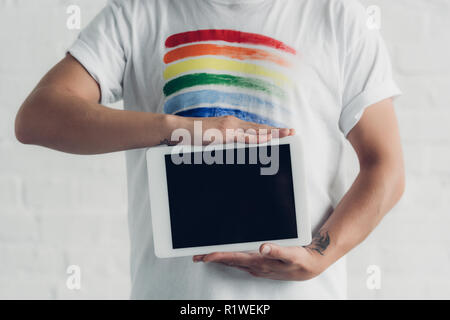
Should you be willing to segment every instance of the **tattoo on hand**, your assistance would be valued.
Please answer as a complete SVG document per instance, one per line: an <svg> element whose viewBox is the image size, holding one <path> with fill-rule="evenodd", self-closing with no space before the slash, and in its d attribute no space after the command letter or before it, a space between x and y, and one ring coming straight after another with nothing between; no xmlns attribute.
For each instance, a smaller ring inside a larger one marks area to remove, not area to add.
<svg viewBox="0 0 450 320"><path fill-rule="evenodd" d="M330 243L330 239L329 232L325 230L321 230L313 237L312 242L307 248L311 250L317 251L320 255L324 255L324 251L326 250Z"/></svg>

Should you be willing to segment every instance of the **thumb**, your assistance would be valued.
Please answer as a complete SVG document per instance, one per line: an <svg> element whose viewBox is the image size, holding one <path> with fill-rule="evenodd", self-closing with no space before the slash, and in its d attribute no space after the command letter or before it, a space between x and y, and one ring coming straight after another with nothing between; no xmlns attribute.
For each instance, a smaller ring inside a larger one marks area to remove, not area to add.
<svg viewBox="0 0 450 320"><path fill-rule="evenodd" d="M288 263L291 263L296 260L296 254L298 254L297 250L293 250L296 248L290 247L284 247L274 244L270 243L270 244L266 243L262 245L261 245L259 250L261 255L265 257L270 259L281 260Z"/></svg>

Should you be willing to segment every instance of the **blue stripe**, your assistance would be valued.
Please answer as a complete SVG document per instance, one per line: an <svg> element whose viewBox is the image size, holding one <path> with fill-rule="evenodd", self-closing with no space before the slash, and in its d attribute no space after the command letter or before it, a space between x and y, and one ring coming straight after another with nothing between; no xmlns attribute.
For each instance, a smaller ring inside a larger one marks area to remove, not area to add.
<svg viewBox="0 0 450 320"><path fill-rule="evenodd" d="M249 94L237 93L232 93L213 90L200 90L181 94L180 94L170 99L164 104L164 113L172 114L183 109L204 103L211 104L225 103L234 106L240 106L244 107L256 105L263 108L274 109L274 105L270 102Z"/></svg>
<svg viewBox="0 0 450 320"><path fill-rule="evenodd" d="M276 127L283 128L284 126L271 120L253 113L248 112L236 109L232 109L217 107L207 107L203 108L196 108L183 111L175 114L177 115L187 117L218 117L227 115L231 115L245 121L272 126Z"/></svg>

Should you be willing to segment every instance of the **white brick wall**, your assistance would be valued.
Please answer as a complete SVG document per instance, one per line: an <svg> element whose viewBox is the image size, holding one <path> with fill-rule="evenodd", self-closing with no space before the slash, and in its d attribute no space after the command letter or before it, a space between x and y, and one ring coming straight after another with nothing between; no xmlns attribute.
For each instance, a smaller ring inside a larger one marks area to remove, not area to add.
<svg viewBox="0 0 450 320"><path fill-rule="evenodd" d="M70 3L81 6L83 27L96 14L106 1L72 0L0 0L0 290L0 298L127 298L129 293L128 242L126 212L126 180L123 154L112 154L90 157L69 155L38 147L20 145L14 138L13 122L18 107L42 75L58 60L77 35L77 31L71 31L66 28L66 8ZM450 89L450 0L361 0L366 5L379 5L382 11L382 31L391 52L397 79L405 94L396 104L403 138L407 172L407 189L403 200L364 243L349 254L349 293L351 298L450 298L450 249L449 216L450 202L450 129ZM74 263L82 268L82 290L71 291L66 288L66 268ZM366 286L368 265L378 265L382 271L381 290L369 290Z"/></svg>
<svg viewBox="0 0 450 320"><path fill-rule="evenodd" d="M349 255L349 293L352 298L450 298L450 278L448 273L450 269L450 235L447 230L450 222L450 147L450 93L448 89L450 79L450 0L362 0L365 5L375 4L381 8L382 20L381 30L391 52L396 78L405 95L396 102L404 148L407 176L407 186L405 194L401 202L383 221L370 237ZM380 266L382 274L381 290L368 290L366 286L366 267L372 264Z"/></svg>
<svg viewBox="0 0 450 320"><path fill-rule="evenodd" d="M124 156L120 153L89 157L69 155L38 147L21 145L15 140L13 127L15 114L21 103L42 75L57 61L62 58L65 50L74 40L78 32L66 29L66 9L69 4L78 4L82 11L82 25L86 24L102 7L106 1L18 0L0 0L0 235L0 298L67 298L71 299L90 298L128 298L130 287L128 254L129 256L126 209L126 182ZM66 270L69 265L79 265L82 271L80 292L68 290L66 286L67 275Z"/></svg>

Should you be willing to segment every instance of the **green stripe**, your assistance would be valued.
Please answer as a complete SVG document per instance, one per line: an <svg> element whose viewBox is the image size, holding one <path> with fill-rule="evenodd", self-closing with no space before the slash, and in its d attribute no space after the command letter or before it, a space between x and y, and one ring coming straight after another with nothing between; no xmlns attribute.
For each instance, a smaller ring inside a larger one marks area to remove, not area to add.
<svg viewBox="0 0 450 320"><path fill-rule="evenodd" d="M198 73L196 74L189 74L174 79L168 82L164 87L164 94L168 96L183 89L199 85L216 85L235 86L243 88L257 90L283 98L285 95L284 91L278 87L268 82L254 78L243 77L221 74Z"/></svg>

